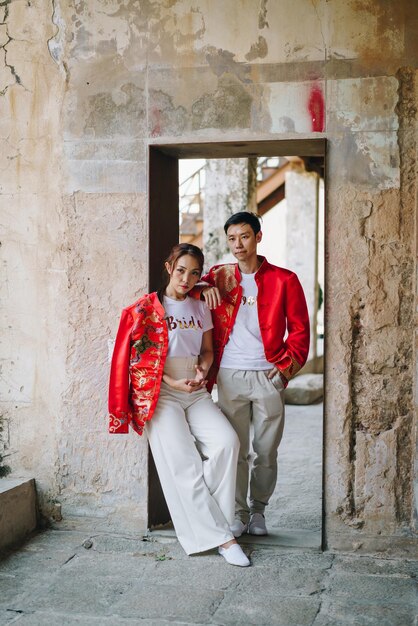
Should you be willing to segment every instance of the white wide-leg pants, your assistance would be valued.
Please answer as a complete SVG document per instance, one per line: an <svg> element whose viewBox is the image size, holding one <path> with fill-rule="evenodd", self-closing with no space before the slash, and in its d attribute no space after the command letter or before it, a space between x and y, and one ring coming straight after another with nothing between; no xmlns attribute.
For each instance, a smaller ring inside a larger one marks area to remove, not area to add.
<svg viewBox="0 0 418 626"><path fill-rule="evenodd" d="M213 402L206 389L190 393L176 391L162 381L160 394L154 415L145 428L163 491L179 541L187 554L198 553L218 546L234 538L229 527L234 519L235 488L239 443L236 433L225 417ZM167 358L164 372L175 379L194 378L196 358Z"/></svg>

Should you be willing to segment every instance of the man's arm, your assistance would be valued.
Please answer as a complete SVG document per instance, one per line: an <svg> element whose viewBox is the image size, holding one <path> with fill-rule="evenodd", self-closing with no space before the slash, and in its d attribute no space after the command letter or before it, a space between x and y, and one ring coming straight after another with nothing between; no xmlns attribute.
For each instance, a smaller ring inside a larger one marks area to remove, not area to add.
<svg viewBox="0 0 418 626"><path fill-rule="evenodd" d="M309 315L304 294L303 289L296 274L292 274L288 280L286 286L286 309L287 327L288 335L284 344L285 349L281 352L276 363L275 363L281 374L288 381L302 368L308 357L310 341L310 330Z"/></svg>
<svg viewBox="0 0 418 626"><path fill-rule="evenodd" d="M217 308L221 303L221 296L219 290L215 285L215 281L213 277L210 272L202 277L197 285L187 294L196 299L200 299L205 301L210 310Z"/></svg>

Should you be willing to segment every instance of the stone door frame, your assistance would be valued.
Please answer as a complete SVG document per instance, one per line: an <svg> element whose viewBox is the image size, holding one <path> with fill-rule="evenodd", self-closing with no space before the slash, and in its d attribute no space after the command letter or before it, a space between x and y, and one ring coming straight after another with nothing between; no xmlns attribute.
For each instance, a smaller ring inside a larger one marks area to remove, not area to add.
<svg viewBox="0 0 418 626"><path fill-rule="evenodd" d="M149 245L148 268L148 291L156 291L161 279L161 271L167 252L179 239L179 187L178 164L179 159L243 158L265 156L285 156L322 157L324 161L324 175L326 191L326 160L327 142L324 137L315 138L251 141L196 142L184 143L150 143L148 147L148 194L149 200L148 223ZM170 518L151 453L148 448L148 528L167 523ZM324 485L325 447L323 443L322 466L322 549L325 549L325 490ZM324 401L323 442L327 439L325 437L326 425L325 421L326 385L324 381ZM326 339L324 345L324 360L326 353ZM325 239L325 259L327 243Z"/></svg>

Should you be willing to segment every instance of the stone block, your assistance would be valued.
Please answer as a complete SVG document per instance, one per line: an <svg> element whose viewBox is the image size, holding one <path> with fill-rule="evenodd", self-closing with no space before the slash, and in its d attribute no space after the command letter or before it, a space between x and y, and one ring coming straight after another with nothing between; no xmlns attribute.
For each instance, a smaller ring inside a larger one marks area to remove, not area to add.
<svg viewBox="0 0 418 626"><path fill-rule="evenodd" d="M364 517L368 525L368 534L390 533L393 529L393 525L396 518L396 479L397 469L393 461L396 456L397 439L395 428L375 436L358 431L356 435L356 455L354 493L356 508L364 511Z"/></svg>
<svg viewBox="0 0 418 626"><path fill-rule="evenodd" d="M418 560L413 560L386 558L376 558L368 556L340 555L336 555L333 561L333 572L338 573L348 572L378 576L394 577L403 579L409 577L418 579Z"/></svg>
<svg viewBox="0 0 418 626"><path fill-rule="evenodd" d="M125 626L167 626L167 620L163 619L143 619L139 618L127 619L123 619L116 615L108 617L101 616L97 617L91 616L87 616L81 612L79 615L70 615L47 611L38 611L24 614L19 619L19 624L30 626L45 626L45 624L58 624L61 626L115 626L121 624ZM169 621L170 626L184 626L186 622ZM16 614L12 612L10 619L16 620ZM0 611L0 619L3 617ZM9 623L6 621L1 623Z"/></svg>
<svg viewBox="0 0 418 626"><path fill-rule="evenodd" d="M411 535L402 536L388 535L382 533L381 535L368 535L359 531L358 529L347 531L342 520L332 517L328 527L327 540L327 548L332 551L353 553L354 552L359 555L370 555L377 554L385 558L398 557L403 557L418 560L418 543L415 536Z"/></svg>
<svg viewBox="0 0 418 626"><path fill-rule="evenodd" d="M113 605L124 597L137 581L127 580L120 577L96 576L81 575L73 576L72 572L57 572L57 576L50 576L45 580L41 589L32 584L35 592L28 597L13 601L12 609L19 609L23 607L25 611L46 611L81 614L89 616L103 616L113 614ZM135 586L137 595L141 596L140 590Z"/></svg>
<svg viewBox="0 0 418 626"><path fill-rule="evenodd" d="M395 110L398 99L398 81L395 77L387 76L377 76L366 78L348 78L341 80L328 80L327 85L327 130L332 132L342 126L349 129L353 132L367 131L398 130L398 121Z"/></svg>
<svg viewBox="0 0 418 626"><path fill-rule="evenodd" d="M312 568L300 567L288 567L284 570L276 565L275 567L266 567L258 569L255 576L254 571L244 572L239 579L239 592L248 592L248 597L265 593L271 594L275 596L308 597L320 593L325 575L324 570L317 570Z"/></svg>
<svg viewBox="0 0 418 626"><path fill-rule="evenodd" d="M11 623L11 622L16 620L17 615L13 612L5 610L0 610L0 623L3 625Z"/></svg>
<svg viewBox="0 0 418 626"><path fill-rule="evenodd" d="M330 585L328 591L331 597L342 600L352 598L357 598L357 601L362 604L384 604L390 598L390 605L407 605L416 606L417 600L417 588L416 581L408 578L394 577L387 577L347 573L334 574Z"/></svg>
<svg viewBox="0 0 418 626"><path fill-rule="evenodd" d="M285 404L307 405L315 402L322 398L323 394L323 374L301 374L303 375L297 376L290 381L285 391Z"/></svg>
<svg viewBox="0 0 418 626"><path fill-rule="evenodd" d="M93 548L96 553L107 554L123 553L125 555L129 554L133 555L142 554L149 554L160 553L163 547L156 542L145 540L142 538L131 538L124 536L117 536L104 534L99 536L95 536L93 540Z"/></svg>
<svg viewBox="0 0 418 626"><path fill-rule="evenodd" d="M258 625L263 624L271 626L307 626L312 624L319 609L320 599L304 597L296 598L266 593L256 594L245 592L238 592L223 602L213 618L213 623L225 625L248 624Z"/></svg>
<svg viewBox="0 0 418 626"><path fill-rule="evenodd" d="M114 139L104 140L86 139L67 140L64 145L65 153L67 159L72 160L114 161L145 162L147 153L144 140L138 139L123 139L125 140Z"/></svg>
<svg viewBox="0 0 418 626"><path fill-rule="evenodd" d="M166 584L153 584L141 582L131 587L112 608L112 612L116 613L123 618L136 617L140 616L144 619L154 619L163 617L169 622L176 620L192 624L206 623L209 617L214 613L224 597L223 592L200 587L198 593L195 587L177 585L176 580L169 579Z"/></svg>
<svg viewBox="0 0 418 626"><path fill-rule="evenodd" d="M261 548L263 549L255 550L251 553L252 570L254 573L254 568L273 566L283 570L290 568L300 568L315 569L318 571L323 571L328 570L331 566L335 557L331 553L309 551L308 553L299 549L292 551L277 549Z"/></svg>
<svg viewBox="0 0 418 626"><path fill-rule="evenodd" d="M26 480L1 479L0 484L0 551L5 550L23 541L37 526L36 501L35 483L34 479Z"/></svg>
<svg viewBox="0 0 418 626"><path fill-rule="evenodd" d="M177 587L195 589L197 595L201 589L216 591L223 591L227 589L232 585L236 585L241 578L242 573L242 569L235 567L227 567L224 560L214 550L214 559L208 562L209 553L205 553L201 556L197 555L189 558L187 561L168 558L164 558L164 550L160 550L160 557L154 558L147 568L146 575L147 582L157 585L169 581L175 581Z"/></svg>
<svg viewBox="0 0 418 626"><path fill-rule="evenodd" d="M144 162L133 160L118 160L114 161L98 160L72 160L67 161L68 169L67 192L70 193L81 190L87 193L128 193L135 194L144 192L146 188L146 177L144 173Z"/></svg>
<svg viewBox="0 0 418 626"><path fill-rule="evenodd" d="M1 591L0 598L0 610L7 610L11 607L19 610L21 601L22 603L27 596L27 585L34 589L34 579L28 579L28 577L24 575L20 576L11 574L7 575L0 572L0 587Z"/></svg>
<svg viewBox="0 0 418 626"><path fill-rule="evenodd" d="M416 611L411 607L395 607L385 604L373 605L375 604L357 604L352 601L343 602L328 598L322 604L320 612L315 621L315 626L357 626L373 626L378 624L380 626L416 626Z"/></svg>

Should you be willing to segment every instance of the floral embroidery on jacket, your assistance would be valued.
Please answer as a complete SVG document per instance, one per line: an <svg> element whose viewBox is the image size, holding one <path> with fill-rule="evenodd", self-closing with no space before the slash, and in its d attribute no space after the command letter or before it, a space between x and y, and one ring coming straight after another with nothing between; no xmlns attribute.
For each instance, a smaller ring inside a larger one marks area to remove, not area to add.
<svg viewBox="0 0 418 626"><path fill-rule="evenodd" d="M164 311L155 292L141 298L133 305L123 310L113 353L109 389L109 406L110 422L109 433L127 433L130 424L138 434L142 434L145 422L151 419L158 399L164 366L168 348L168 333L164 319Z"/></svg>
<svg viewBox="0 0 418 626"><path fill-rule="evenodd" d="M154 347L158 348L159 344L151 340L147 334L143 334L145 335L138 340L133 343L132 347L136 354L135 354L131 360L131 365L139 362L143 353L150 348Z"/></svg>

